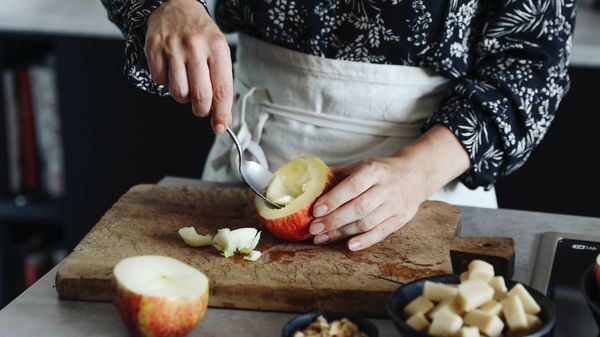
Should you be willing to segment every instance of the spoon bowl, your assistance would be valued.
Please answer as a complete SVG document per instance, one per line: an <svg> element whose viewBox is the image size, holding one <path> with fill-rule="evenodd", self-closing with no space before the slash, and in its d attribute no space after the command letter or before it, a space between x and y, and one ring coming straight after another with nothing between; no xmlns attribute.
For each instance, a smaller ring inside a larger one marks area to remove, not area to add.
<svg viewBox="0 0 600 337"><path fill-rule="evenodd" d="M243 150L240 143L235 134L229 127L226 131L232 139L238 152L238 162L240 175L243 181L259 196L267 202L267 203L275 208L283 208L284 206L274 202L267 198L263 193L272 179L273 177L273 173L263 166L256 162L245 160L243 156Z"/></svg>

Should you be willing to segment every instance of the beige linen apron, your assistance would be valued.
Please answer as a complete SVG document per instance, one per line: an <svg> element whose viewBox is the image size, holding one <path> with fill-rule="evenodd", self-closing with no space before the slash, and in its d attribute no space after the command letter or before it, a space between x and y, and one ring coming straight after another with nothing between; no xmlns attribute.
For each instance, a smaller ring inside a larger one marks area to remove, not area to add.
<svg viewBox="0 0 600 337"><path fill-rule="evenodd" d="M236 132L245 151L246 158L256 160L273 171L289 160L305 154L314 154L330 165L350 163L377 156L388 156L417 138L424 122L438 107L450 83L448 79L436 75L428 69L416 67L361 63L317 57L283 48L240 34L238 45L234 88L236 95L234 102L232 128ZM224 134L217 137L208 157L203 176L204 180L225 182L240 181L237 169L237 154L228 136ZM471 190L458 181L453 181L430 198L460 205L497 208L495 191Z"/></svg>

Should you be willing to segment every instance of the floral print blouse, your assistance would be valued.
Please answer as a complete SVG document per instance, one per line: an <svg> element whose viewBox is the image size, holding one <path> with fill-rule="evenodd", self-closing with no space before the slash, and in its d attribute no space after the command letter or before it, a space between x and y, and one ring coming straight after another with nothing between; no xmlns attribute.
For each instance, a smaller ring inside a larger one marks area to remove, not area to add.
<svg viewBox="0 0 600 337"><path fill-rule="evenodd" d="M438 123L447 126L463 144L472 162L472 168L461 177L461 181L470 188L481 186L491 188L499 176L511 173L523 164L548 130L559 104L569 87L567 70L576 10L575 0L253 0L219 0L214 18L224 32L240 31L278 45L317 56L361 62L398 64L433 68L440 75L453 79L453 84L441 106L423 127L423 132ZM167 0L102 0L108 11L109 17L122 31L126 39L126 58L125 73L143 90L166 95L169 89L155 85L150 77L143 50L146 19L153 10Z"/></svg>

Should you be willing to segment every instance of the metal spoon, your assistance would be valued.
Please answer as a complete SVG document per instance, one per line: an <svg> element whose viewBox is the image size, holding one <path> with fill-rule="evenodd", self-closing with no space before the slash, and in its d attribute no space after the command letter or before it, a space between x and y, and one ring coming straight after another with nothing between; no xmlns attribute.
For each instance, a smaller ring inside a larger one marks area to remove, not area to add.
<svg viewBox="0 0 600 337"><path fill-rule="evenodd" d="M274 202L267 198L263 193L273 177L273 173L263 166L256 162L244 160L243 155L243 151L240 143L233 131L227 127L226 131L232 139L237 149L239 157L239 171L242 179L253 191L270 205L276 208L283 208L284 206Z"/></svg>

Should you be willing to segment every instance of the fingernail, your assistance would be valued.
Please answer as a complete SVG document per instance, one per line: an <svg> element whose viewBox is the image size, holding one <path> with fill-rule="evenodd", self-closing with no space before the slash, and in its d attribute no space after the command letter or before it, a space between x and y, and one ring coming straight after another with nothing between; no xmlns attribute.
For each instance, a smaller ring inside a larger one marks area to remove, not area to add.
<svg viewBox="0 0 600 337"><path fill-rule="evenodd" d="M316 223L311 225L309 230L311 234L315 235L321 233L325 228L324 224L320 223Z"/></svg>
<svg viewBox="0 0 600 337"><path fill-rule="evenodd" d="M314 240L314 244L320 245L318 244L323 244L329 241L329 236L325 234L323 234L315 236Z"/></svg>
<svg viewBox="0 0 600 337"><path fill-rule="evenodd" d="M223 124L217 124L215 127L215 132L218 134L223 133L225 130L225 128Z"/></svg>
<svg viewBox="0 0 600 337"><path fill-rule="evenodd" d="M360 242L358 241L351 241L348 246L349 249L353 251L358 249L360 246Z"/></svg>
<svg viewBox="0 0 600 337"><path fill-rule="evenodd" d="M326 205L320 205L314 209L313 214L316 217L324 216L328 209Z"/></svg>

